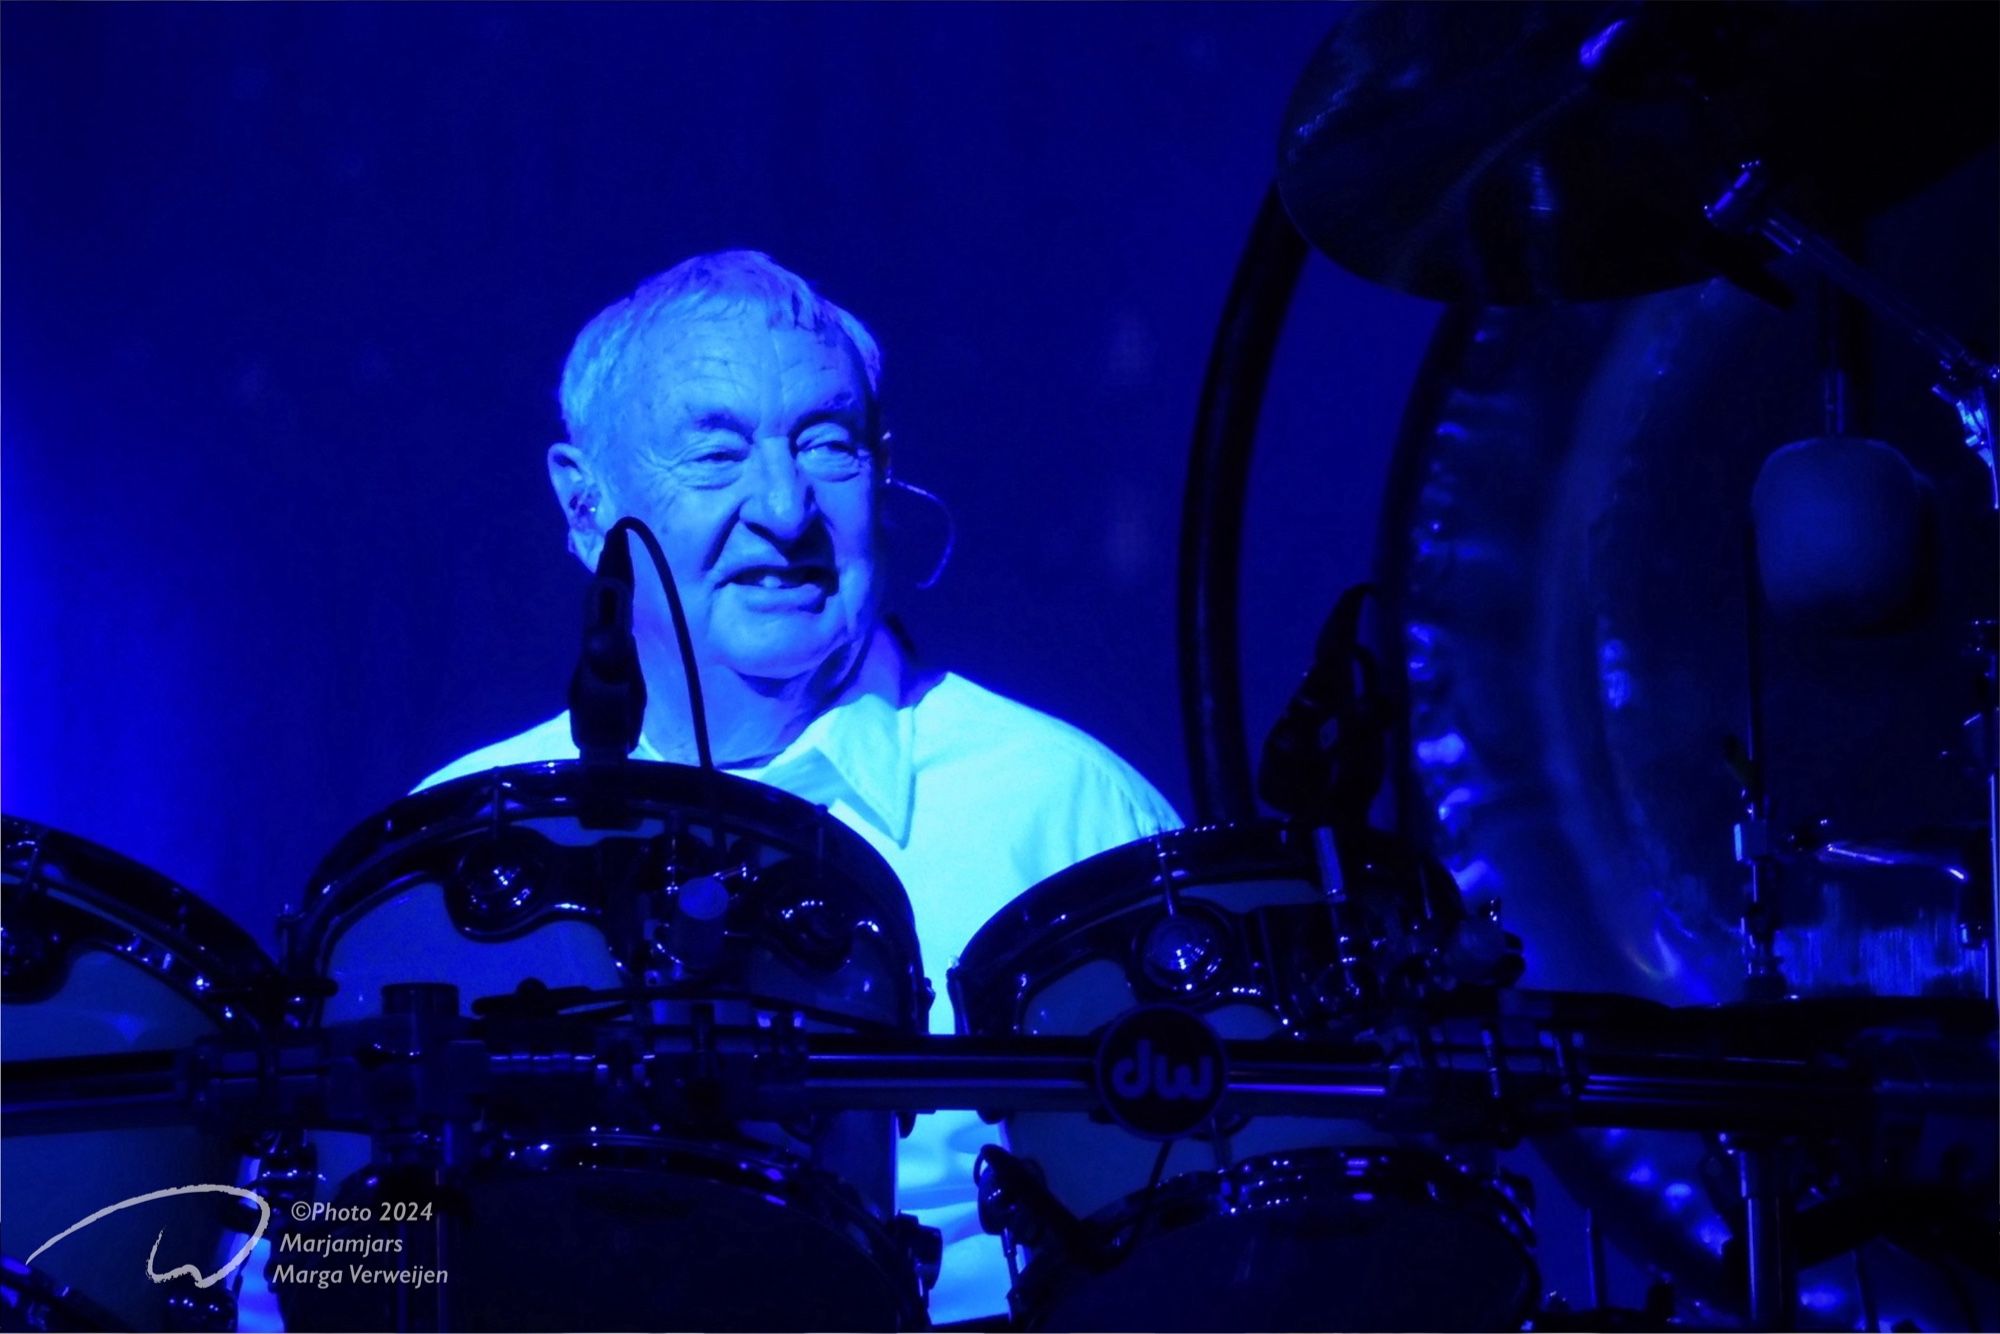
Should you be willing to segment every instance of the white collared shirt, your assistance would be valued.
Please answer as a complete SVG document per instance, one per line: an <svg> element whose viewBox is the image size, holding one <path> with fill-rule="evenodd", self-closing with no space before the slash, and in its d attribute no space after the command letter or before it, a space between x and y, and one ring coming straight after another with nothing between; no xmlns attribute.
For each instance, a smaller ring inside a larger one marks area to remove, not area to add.
<svg viewBox="0 0 2000 1334"><path fill-rule="evenodd" d="M729 770L818 804L862 836L893 869L911 900L925 968L938 994L929 1022L934 1034L955 1031L944 977L974 933L1019 893L1053 874L1103 850L1181 825L1172 807L1145 779L1106 747L1079 730L950 673L913 680L892 633L879 629L853 685L778 755L760 767ZM944 1270L931 1299L930 1318L938 1324L1003 1313L1008 1282L998 1240L979 1231L971 1172L978 1149L999 1136L969 1111L926 1115L898 1152L898 1207L945 1233ZM513 737L473 752L427 778L418 789L494 767L577 757L566 713ZM662 758L642 740L635 758Z"/></svg>

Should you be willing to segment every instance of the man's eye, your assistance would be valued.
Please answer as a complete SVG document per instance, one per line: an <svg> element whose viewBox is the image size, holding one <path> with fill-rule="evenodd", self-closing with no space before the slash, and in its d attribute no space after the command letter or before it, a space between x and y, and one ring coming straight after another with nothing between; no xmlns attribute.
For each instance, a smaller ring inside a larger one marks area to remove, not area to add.
<svg viewBox="0 0 2000 1334"><path fill-rule="evenodd" d="M809 475L825 481L838 482L856 479L866 470L869 453L866 445L846 437L831 437L803 442L798 446L796 455L800 468Z"/></svg>
<svg viewBox="0 0 2000 1334"><path fill-rule="evenodd" d="M797 449L797 456L802 466L818 470L851 473L859 470L871 454L866 443L844 437L836 437L802 442Z"/></svg>
<svg viewBox="0 0 2000 1334"><path fill-rule="evenodd" d="M716 447L696 451L687 457L687 461L693 464L708 467L724 466L741 462L744 456L743 451L722 447Z"/></svg>

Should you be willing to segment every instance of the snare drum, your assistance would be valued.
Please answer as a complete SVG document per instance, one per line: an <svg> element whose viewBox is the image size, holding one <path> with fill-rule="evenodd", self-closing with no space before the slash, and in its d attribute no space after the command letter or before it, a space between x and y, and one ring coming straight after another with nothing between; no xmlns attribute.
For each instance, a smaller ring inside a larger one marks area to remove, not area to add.
<svg viewBox="0 0 2000 1334"><path fill-rule="evenodd" d="M1305 1117L1229 1118L1194 1136L1158 1144L1094 1116L1030 1111L1004 1119L1009 1151L1036 1164L1054 1198L1086 1223L1087 1244L1043 1247L1015 1285L1015 1316L1033 1327L1119 1329L1497 1328L1522 1322L1536 1294L1524 1212L1503 1187L1364 1124ZM1441 980L1463 923L1457 888L1441 867L1413 860L1384 835L1343 838L1276 823L1176 830L1110 850L1034 886L978 932L950 977L961 1028L970 1034L1090 1034L1137 1005L1167 1003L1198 1011L1223 1038L1326 1037L1359 1028L1380 1003L1418 996ZM1481 1269L1479 1281L1437 1285L1421 1256L1455 1270L1454 1251Z"/></svg>
<svg viewBox="0 0 2000 1334"><path fill-rule="evenodd" d="M386 984L449 982L466 1004L568 988L603 992L650 988L655 998L622 1005L658 1023L686 1023L700 1004L723 1026L790 1009L808 1014L807 1027L922 1033L929 1003L909 903L892 872L866 843L818 808L762 784L678 766L634 762L608 778L568 761L515 766L454 781L402 800L352 832L323 862L306 905L288 924L288 969L336 988L301 1012L305 1023L331 1023L377 1014ZM922 1324L923 1287L907 1227L894 1217L895 1114L877 1111L828 1113L783 1125L659 1126L596 1108L570 1118L488 1119L447 1177L453 1219L446 1294L453 1324L465 1328L899 1328ZM380 1290L274 1281L290 1328L383 1327L391 1313ZM317 1136L321 1198L344 1204L386 1199L397 1187L359 1136Z"/></svg>
<svg viewBox="0 0 2000 1334"><path fill-rule="evenodd" d="M10 817L4 819L4 984L0 984L0 1049L8 1061L176 1049L217 1034L253 1035L280 994L274 965L247 933L184 887L105 848L37 824ZM242 1243L224 1195L209 1193L153 1201L108 1215L39 1254L15 1291L65 1294L77 1306L100 1308L137 1329L229 1327L235 1278L201 1290L185 1275L157 1285L146 1274L149 1252L159 1239L152 1266L160 1274L187 1263L213 1274ZM0 1193L8 1251L21 1258L96 1211L149 1192L196 1184L242 1185L249 1167L244 1147L185 1126L8 1137Z"/></svg>

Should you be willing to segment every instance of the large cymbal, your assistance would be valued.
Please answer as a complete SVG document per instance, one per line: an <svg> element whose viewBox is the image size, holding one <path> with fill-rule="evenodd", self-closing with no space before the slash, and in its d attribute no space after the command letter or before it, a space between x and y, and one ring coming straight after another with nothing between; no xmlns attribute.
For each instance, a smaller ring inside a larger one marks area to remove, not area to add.
<svg viewBox="0 0 2000 1334"><path fill-rule="evenodd" d="M1507 308L1461 306L1445 313L1403 423L1382 521L1380 642L1403 657L1384 671L1409 707L1397 788L1402 818L1476 899L1497 898L1524 944L1525 986L1611 991L1682 1005L1737 999L1745 988L1740 918L1745 872L1732 855L1740 779L1723 757L1747 724L1746 550L1755 483L1771 450L1819 414L1821 299L1811 292L1780 313L1723 283L1622 301ZM1999 566L1982 465L1928 390L1935 369L1914 347L1881 336L1850 407L1935 485L1932 537L1940 558L1925 614L1900 632L1852 636L1773 617L1762 636L1764 768L1776 831L1818 843L1785 860L1778 882L1778 953L1786 978L1802 996L1980 995L1985 959L1960 941L1969 857L1982 851L1986 783L1962 751L1977 667L1961 655L1967 620L1993 615ZM1741 1277L1701 1238L1711 1199L1699 1140L1666 1144L1637 1135L1567 1148L1537 1140L1618 1250L1673 1279L1683 1303L1737 1303ZM1913 304L1985 348L2000 334L2000 154L1988 153L1871 221L1861 238L1874 269ZM1917 1325L2000 1327L1965 1312L1937 1269L1919 1269L1902 1299L1932 1306ZM1813 1310L1822 1329L1866 1323L1859 1285L1848 1262L1812 1281L1836 1305ZM1889 1299L1879 1246L1867 1270L1885 1311ZM1959 1292L1991 1302L1971 1279Z"/></svg>
<svg viewBox="0 0 2000 1334"><path fill-rule="evenodd" d="M1746 273L1765 255L1749 241L1716 235L1701 213L1749 158L1763 159L1791 204L1836 230L1928 181L1992 138L1997 124L1993 50L2000 39L2000 5L1866 3L1658 4L1410 4L1391 1L1346 7L1294 90L1280 142L1278 181L1290 217L1317 249L1356 273L1429 298L1499 304L1601 299L1657 291L1731 271Z"/></svg>

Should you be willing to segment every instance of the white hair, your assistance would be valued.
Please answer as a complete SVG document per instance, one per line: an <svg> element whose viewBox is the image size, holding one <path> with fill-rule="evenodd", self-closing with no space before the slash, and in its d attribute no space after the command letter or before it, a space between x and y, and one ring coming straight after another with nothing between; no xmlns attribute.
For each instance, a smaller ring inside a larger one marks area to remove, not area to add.
<svg viewBox="0 0 2000 1334"><path fill-rule="evenodd" d="M857 318L816 291L809 283L759 251L735 250L695 256L641 283L631 295L603 309L578 335L565 363L558 392L562 414L572 443L593 451L602 436L601 403L619 397L647 347L659 345L654 336L682 321L762 310L772 328L790 327L813 333L837 332L851 345L866 375L871 419L876 418L882 357L875 338Z"/></svg>

